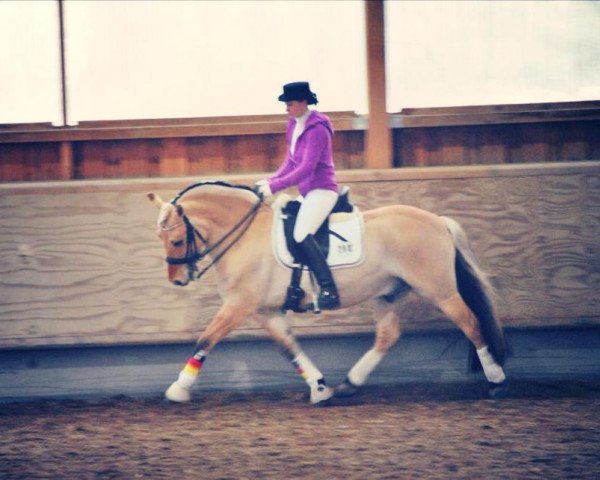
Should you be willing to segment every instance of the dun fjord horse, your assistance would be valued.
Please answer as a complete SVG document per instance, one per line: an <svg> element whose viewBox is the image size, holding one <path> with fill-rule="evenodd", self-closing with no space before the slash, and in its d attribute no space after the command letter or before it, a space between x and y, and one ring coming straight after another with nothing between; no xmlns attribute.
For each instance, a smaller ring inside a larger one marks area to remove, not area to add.
<svg viewBox="0 0 600 480"><path fill-rule="evenodd" d="M452 219L408 206L392 205L363 212L365 241L365 260L356 267L333 270L343 308L374 298L377 306L376 332L374 344L349 371L345 382L334 389L327 386L322 374L300 347L281 311L291 272L275 260L271 238L274 213L251 188L218 182L202 182L186 188L170 202L164 202L157 194L149 193L148 198L159 208L158 231L165 247L169 282L184 287L214 265L222 306L200 337L193 353L175 381L166 391L167 400L184 403L191 399L190 391L208 354L219 341L249 318L254 317L278 343L310 388L310 400L314 405L323 402L335 395L348 396L357 391L400 335L399 320L401 313L398 299L412 289L433 303L462 330L474 346L493 395L504 390L506 383L502 366L505 356L503 331L494 318L486 281L476 264L462 228ZM198 273L197 262L206 256L210 264ZM303 280L302 288L310 289L309 280Z"/></svg>

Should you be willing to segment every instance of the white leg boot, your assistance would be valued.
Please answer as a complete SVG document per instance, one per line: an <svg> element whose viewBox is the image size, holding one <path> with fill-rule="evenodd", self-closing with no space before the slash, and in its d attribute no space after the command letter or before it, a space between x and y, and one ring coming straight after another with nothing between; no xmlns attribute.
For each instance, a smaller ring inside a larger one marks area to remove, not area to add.
<svg viewBox="0 0 600 480"><path fill-rule="evenodd" d="M351 384L359 387L363 385L370 374L383 358L384 354L381 353L373 349L370 349L361 357L351 369L348 374L348 379L351 383Z"/></svg>
<svg viewBox="0 0 600 480"><path fill-rule="evenodd" d="M332 398L334 394L334 389L326 385L324 379L322 378L316 382L309 384L310 388L310 403L313 405L318 405L323 403Z"/></svg>
<svg viewBox="0 0 600 480"><path fill-rule="evenodd" d="M190 390L184 388L177 382L172 383L165 393L165 398L170 401L178 403L188 403L191 399L191 395Z"/></svg>
<svg viewBox="0 0 600 480"><path fill-rule="evenodd" d="M495 362L492 356L489 352L487 346L480 349L476 350L482 366L485 375L488 382L495 384L500 384L505 381L506 377L502 367Z"/></svg>
<svg viewBox="0 0 600 480"><path fill-rule="evenodd" d="M326 385L323 375L319 370L305 354L301 352L291 361L296 368L296 372L306 381L310 388L310 404L317 405L330 399L334 395L334 390Z"/></svg>

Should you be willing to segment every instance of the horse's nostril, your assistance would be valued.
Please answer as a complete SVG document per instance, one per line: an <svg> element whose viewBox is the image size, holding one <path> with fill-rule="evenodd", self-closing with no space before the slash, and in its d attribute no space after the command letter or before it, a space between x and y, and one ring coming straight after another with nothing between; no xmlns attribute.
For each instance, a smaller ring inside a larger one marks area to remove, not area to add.
<svg viewBox="0 0 600 480"><path fill-rule="evenodd" d="M188 283L186 281L185 283L179 280L175 280L173 283L175 284L173 285L180 286L184 286Z"/></svg>

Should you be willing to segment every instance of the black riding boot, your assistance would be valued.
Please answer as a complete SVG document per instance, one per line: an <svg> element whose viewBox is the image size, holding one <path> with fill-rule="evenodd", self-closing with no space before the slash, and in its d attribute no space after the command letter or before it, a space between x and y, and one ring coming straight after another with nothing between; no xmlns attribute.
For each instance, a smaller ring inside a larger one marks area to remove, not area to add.
<svg viewBox="0 0 600 480"><path fill-rule="evenodd" d="M334 309L340 307L340 301L338 292L330 270L326 260L322 252L313 235L309 234L299 245L306 257L310 269L314 274L320 287L318 299L319 308L324 309Z"/></svg>

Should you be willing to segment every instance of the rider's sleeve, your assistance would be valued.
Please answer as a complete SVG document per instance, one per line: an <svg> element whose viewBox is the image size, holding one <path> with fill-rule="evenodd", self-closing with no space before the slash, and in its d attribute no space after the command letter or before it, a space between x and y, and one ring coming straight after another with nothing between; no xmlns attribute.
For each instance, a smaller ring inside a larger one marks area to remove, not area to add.
<svg viewBox="0 0 600 480"><path fill-rule="evenodd" d="M272 176L268 178L269 184L273 179L277 179L285 176L293 170L294 166L291 154L288 150L285 161L276 172Z"/></svg>
<svg viewBox="0 0 600 480"><path fill-rule="evenodd" d="M330 132L322 125L317 125L305 132L305 139L306 145L302 152L297 166L284 175L273 177L268 179L271 190L274 193L287 188L298 185L301 181L312 176L324 148L328 145Z"/></svg>

